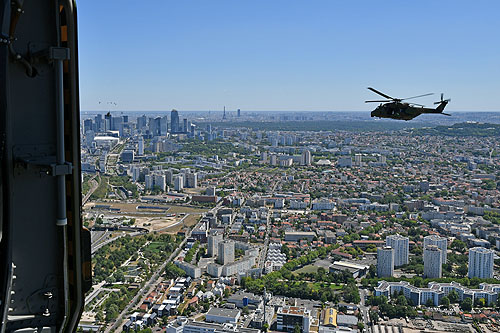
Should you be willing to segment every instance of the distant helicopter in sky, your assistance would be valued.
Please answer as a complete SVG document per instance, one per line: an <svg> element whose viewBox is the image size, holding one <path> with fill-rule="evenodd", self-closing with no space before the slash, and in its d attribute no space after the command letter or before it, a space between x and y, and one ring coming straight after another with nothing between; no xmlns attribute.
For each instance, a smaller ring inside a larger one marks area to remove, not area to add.
<svg viewBox="0 0 500 333"><path fill-rule="evenodd" d="M443 112L444 108L452 100L448 99L444 100L442 93L440 101L433 103L438 105L435 109L431 108L425 108L424 105L413 103L407 103L402 101L410 99L433 95L433 93L431 93L400 99L391 97L373 88L369 87L368 89L386 98L386 100L369 100L364 103L380 102L385 104L380 104L376 109L371 112L371 117L388 118L407 121L413 119L418 116L425 113L428 114L440 114L448 116L452 115Z"/></svg>

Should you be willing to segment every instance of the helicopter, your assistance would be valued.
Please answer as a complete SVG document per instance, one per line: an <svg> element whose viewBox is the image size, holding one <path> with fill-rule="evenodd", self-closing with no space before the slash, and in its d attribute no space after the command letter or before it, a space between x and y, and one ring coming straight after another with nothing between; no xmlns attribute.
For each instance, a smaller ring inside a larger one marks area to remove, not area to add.
<svg viewBox="0 0 500 333"><path fill-rule="evenodd" d="M369 86L368 89L386 98L386 100L369 100L364 102L367 103L378 102L386 104L380 104L376 109L371 112L371 117L388 118L399 120L404 120L406 121L411 120L420 115L425 113L430 114L440 114L448 116L452 115L442 112L450 100L451 99L443 99L443 95L442 92L440 101L433 103L438 105L435 109L431 108L427 108L420 104L414 103L407 103L402 101L410 99L433 95L433 93L430 93L416 96L400 99L391 97Z"/></svg>

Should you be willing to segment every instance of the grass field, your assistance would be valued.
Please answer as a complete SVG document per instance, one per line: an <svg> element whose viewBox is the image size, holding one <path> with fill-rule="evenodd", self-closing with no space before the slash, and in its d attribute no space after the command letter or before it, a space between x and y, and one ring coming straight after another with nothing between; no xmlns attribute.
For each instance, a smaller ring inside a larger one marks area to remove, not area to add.
<svg viewBox="0 0 500 333"><path fill-rule="evenodd" d="M315 282L313 283L309 283L309 285L312 289L313 290L317 291L319 290L322 283L320 282ZM329 287L333 290L341 290L343 286L343 285L334 284L330 284ZM328 283L323 283L324 285L328 285Z"/></svg>
<svg viewBox="0 0 500 333"><path fill-rule="evenodd" d="M311 264L309 265L307 265L295 271L293 271L293 274L297 275L301 273L316 273L319 267L320 266L316 266Z"/></svg>
<svg viewBox="0 0 500 333"><path fill-rule="evenodd" d="M156 242L152 241L146 248L146 249L156 253L161 251L165 248L165 244L162 242Z"/></svg>

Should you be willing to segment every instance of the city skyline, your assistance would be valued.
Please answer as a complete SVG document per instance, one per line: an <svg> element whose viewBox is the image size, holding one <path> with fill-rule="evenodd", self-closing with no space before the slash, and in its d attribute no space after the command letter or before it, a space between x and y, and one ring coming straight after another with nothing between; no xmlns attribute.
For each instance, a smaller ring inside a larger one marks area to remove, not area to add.
<svg viewBox="0 0 500 333"><path fill-rule="evenodd" d="M495 15L498 2L488 2L478 5L465 2L420 2L416 4L389 2L382 4L362 4L319 1L313 5L296 2L266 2L238 3L223 1L215 3L154 3L155 10L143 16L140 4L104 3L92 1L79 3L81 110L102 110L105 103L112 101L115 110L217 110L221 109L266 110L369 111L373 105L365 105L364 100L374 97L365 87L372 86L392 96L405 97L431 92L437 94L420 100L421 104L431 105L441 92L452 99L448 111L498 111L495 93L498 89L499 46L493 42L498 25ZM112 18L106 13L115 12Z"/></svg>

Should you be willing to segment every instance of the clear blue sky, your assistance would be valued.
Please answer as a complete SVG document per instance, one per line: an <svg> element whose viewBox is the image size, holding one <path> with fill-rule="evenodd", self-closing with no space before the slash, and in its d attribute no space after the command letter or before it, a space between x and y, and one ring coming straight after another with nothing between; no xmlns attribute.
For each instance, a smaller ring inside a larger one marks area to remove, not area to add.
<svg viewBox="0 0 500 333"><path fill-rule="evenodd" d="M371 86L396 97L405 97L432 92L444 92L446 97L452 97L449 110L500 110L500 1L423 1L247 0L156 0L150 1L110 0L78 0L81 110L104 110L97 102L117 102L116 110L220 110L225 105L228 109L257 110L368 110L375 105L364 105L363 100L379 97L365 88ZM428 105L439 97L432 96L418 100Z"/></svg>

